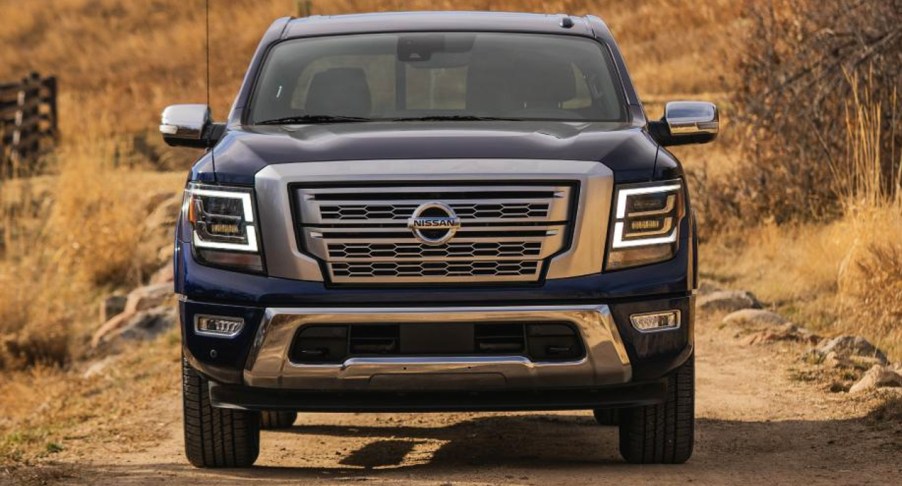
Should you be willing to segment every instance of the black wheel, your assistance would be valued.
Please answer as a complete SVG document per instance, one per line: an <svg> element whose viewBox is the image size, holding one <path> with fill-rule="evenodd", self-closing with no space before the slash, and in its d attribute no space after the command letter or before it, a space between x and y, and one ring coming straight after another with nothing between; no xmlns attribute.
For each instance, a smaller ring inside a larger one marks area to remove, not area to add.
<svg viewBox="0 0 902 486"><path fill-rule="evenodd" d="M214 408L210 403L207 380L190 367L187 361L183 357L183 401L185 448L186 456L192 465L205 468L246 467L252 466L259 454L260 430L260 413L237 410Z"/></svg>
<svg viewBox="0 0 902 486"><path fill-rule="evenodd" d="M595 409L593 411L596 422L600 425L605 426L615 426L619 424L619 409Z"/></svg>
<svg viewBox="0 0 902 486"><path fill-rule="evenodd" d="M290 428L294 423L297 417L297 412L269 411L265 411L261 413L261 429L265 430L284 429Z"/></svg>
<svg viewBox="0 0 902 486"><path fill-rule="evenodd" d="M680 464L686 462L692 454L694 443L694 387L695 377L693 356L669 377L666 402L661 404L620 410L620 453L627 462L636 463Z"/></svg>

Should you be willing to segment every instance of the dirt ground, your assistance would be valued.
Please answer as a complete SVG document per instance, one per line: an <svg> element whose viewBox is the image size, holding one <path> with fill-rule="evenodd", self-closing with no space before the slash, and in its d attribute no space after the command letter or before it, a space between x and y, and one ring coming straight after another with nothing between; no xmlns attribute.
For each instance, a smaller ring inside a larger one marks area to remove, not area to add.
<svg viewBox="0 0 902 486"><path fill-rule="evenodd" d="M180 394L176 389L152 403L135 404L135 427L156 428L154 443L93 442L88 430L80 439L74 438L43 472L17 478L38 482L100 485L282 483L463 484L687 484L890 484L902 477L902 425L875 422L867 416L875 401L828 393L823 386L793 379L789 370L799 353L794 349L742 345L730 330L719 329L713 319L702 320L697 327L698 370L697 439L696 453L687 464L678 466L627 466L617 454L617 428L596 426L589 412L471 414L302 414L291 430L263 433L258 466L247 470L199 470L190 466L183 455Z"/></svg>

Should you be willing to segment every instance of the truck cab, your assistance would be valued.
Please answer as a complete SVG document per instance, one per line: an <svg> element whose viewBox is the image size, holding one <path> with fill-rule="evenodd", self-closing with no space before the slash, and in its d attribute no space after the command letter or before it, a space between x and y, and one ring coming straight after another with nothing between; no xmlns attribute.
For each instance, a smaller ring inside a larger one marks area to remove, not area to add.
<svg viewBox="0 0 902 486"><path fill-rule="evenodd" d="M666 146L712 141L719 130L717 107L707 102L668 102L662 120L648 120L610 31L599 18L540 14L422 12L277 19L264 35L226 121L214 122L207 105L173 105L164 110L160 130L168 144L204 150L190 172L175 240L175 291L180 295L186 455L198 467L248 467L257 459L261 429L292 426L298 411L361 412L592 410L600 423L619 426L622 457L633 463L683 463L692 454L694 427L694 294L696 286L696 231L683 168Z"/></svg>

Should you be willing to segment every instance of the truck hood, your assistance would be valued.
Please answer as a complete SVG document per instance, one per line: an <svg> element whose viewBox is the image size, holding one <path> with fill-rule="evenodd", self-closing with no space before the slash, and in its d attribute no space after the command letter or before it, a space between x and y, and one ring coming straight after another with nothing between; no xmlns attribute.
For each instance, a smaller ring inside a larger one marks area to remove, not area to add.
<svg viewBox="0 0 902 486"><path fill-rule="evenodd" d="M253 185L255 174L267 165L274 164L350 160L373 160L412 159L482 159L487 158L584 160L601 162L613 170L618 181L647 180L653 178L658 147L642 128L620 123L586 123L535 121L512 122L488 121L452 122L376 122L310 125L245 127L229 129L218 145L198 161L192 172L192 180L248 185Z"/></svg>

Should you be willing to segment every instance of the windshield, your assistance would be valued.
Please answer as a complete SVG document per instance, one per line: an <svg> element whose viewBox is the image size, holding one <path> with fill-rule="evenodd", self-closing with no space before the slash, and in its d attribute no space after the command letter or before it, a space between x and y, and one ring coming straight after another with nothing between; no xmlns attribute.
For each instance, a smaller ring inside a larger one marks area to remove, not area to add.
<svg viewBox="0 0 902 486"><path fill-rule="evenodd" d="M499 33L397 33L340 36L287 40L270 49L254 93L250 110L250 123L321 123L378 120L473 120L488 119L598 121L624 121L625 113L621 89L610 56L600 43L590 39L558 35Z"/></svg>

